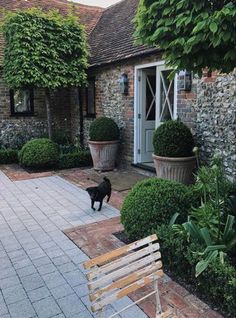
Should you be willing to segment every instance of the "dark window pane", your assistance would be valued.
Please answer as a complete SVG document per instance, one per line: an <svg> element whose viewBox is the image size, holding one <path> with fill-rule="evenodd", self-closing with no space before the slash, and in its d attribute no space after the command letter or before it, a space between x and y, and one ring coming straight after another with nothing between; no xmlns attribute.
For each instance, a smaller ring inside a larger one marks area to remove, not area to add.
<svg viewBox="0 0 236 318"><path fill-rule="evenodd" d="M12 90L10 91L11 105L11 111L13 115L22 114L32 114L33 112L33 90L27 89L25 90Z"/></svg>
<svg viewBox="0 0 236 318"><path fill-rule="evenodd" d="M146 120L155 120L156 104L156 76L154 75L147 75L146 90Z"/></svg>
<svg viewBox="0 0 236 318"><path fill-rule="evenodd" d="M89 83L87 89L87 115L95 115L96 112L95 107L95 80L93 79L94 80L89 80Z"/></svg>

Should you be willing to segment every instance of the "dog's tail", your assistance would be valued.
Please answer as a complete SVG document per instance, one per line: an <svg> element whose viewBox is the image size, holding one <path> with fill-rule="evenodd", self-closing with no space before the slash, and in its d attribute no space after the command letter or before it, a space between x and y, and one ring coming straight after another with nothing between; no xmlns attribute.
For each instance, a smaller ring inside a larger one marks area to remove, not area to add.
<svg viewBox="0 0 236 318"><path fill-rule="evenodd" d="M110 180L106 177L104 177L103 180L110 183Z"/></svg>

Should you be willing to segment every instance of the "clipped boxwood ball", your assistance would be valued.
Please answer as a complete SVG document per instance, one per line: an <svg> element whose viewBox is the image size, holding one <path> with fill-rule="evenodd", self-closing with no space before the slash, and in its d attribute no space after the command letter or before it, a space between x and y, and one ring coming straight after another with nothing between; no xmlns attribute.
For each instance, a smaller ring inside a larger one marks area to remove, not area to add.
<svg viewBox="0 0 236 318"><path fill-rule="evenodd" d="M119 140L120 134L119 128L113 119L105 117L99 117L91 123L89 131L89 136L91 141L112 141Z"/></svg>
<svg viewBox="0 0 236 318"><path fill-rule="evenodd" d="M194 140L191 132L189 128L179 120L168 120L158 127L155 132L153 138L154 154L158 156L169 157L188 157L193 156Z"/></svg>
<svg viewBox="0 0 236 318"><path fill-rule="evenodd" d="M57 166L59 158L59 148L57 144L50 140L46 138L42 138L38 139L34 139L26 143L20 151L19 154L19 160L21 165L25 167L33 168L38 169L45 168L49 168Z"/></svg>
<svg viewBox="0 0 236 318"><path fill-rule="evenodd" d="M179 212L178 222L182 222L186 220L189 211L192 205L197 207L199 203L198 194L194 190L194 188L172 181L155 178L150 178L136 184L125 199L121 211L121 221L124 226L125 231L131 240L139 239L151 234L152 230L157 228L157 225L168 224L174 214Z"/></svg>

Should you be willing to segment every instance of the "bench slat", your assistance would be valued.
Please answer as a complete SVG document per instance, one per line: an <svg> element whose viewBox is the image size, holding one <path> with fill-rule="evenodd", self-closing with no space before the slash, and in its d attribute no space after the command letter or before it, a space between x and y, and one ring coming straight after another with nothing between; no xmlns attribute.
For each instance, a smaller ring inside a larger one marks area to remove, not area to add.
<svg viewBox="0 0 236 318"><path fill-rule="evenodd" d="M118 257L124 254L143 246L157 240L157 238L156 234L155 234L148 237L130 244L122 247L113 251L100 256L90 260L84 263L84 268L87 269L88 269L97 265L101 265Z"/></svg>
<svg viewBox="0 0 236 318"><path fill-rule="evenodd" d="M144 278L143 278L132 284L103 299L93 304L91 308L92 312L96 312L101 309L105 306L112 303L137 290L145 286L146 285L151 283L163 275L163 271L162 270L158 270L158 271Z"/></svg>
<svg viewBox="0 0 236 318"><path fill-rule="evenodd" d="M155 272L161 268L161 264L159 263L160 262L153 264L141 269L140 271L134 272L128 276L120 279L113 283L105 287L98 290L94 293L90 295L90 299L92 302L103 296L103 294L108 293L106 292L111 292L116 289L120 289L135 282L146 276L150 275L151 273Z"/></svg>
<svg viewBox="0 0 236 318"><path fill-rule="evenodd" d="M110 281L114 281L126 275L128 275L134 271L136 271L141 268L161 258L161 256L160 252L156 252L146 257L136 261L126 266L108 274L88 284L88 288L93 291L97 288L101 287L106 283ZM162 264L160 260L159 263L162 267Z"/></svg>
<svg viewBox="0 0 236 318"><path fill-rule="evenodd" d="M154 243L156 244L151 244L151 245L136 252L132 252L132 253L127 255L108 264L106 264L100 267L97 267L93 268L91 272L86 275L88 280L91 280L95 278L100 275L106 274L116 269L126 265L149 254L158 251L160 248L159 243Z"/></svg>

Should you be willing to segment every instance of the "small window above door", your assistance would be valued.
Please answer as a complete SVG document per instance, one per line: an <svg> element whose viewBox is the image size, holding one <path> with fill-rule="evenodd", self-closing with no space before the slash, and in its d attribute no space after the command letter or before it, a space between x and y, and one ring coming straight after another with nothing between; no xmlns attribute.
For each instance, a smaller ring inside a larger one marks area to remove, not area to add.
<svg viewBox="0 0 236 318"><path fill-rule="evenodd" d="M15 90L10 89L10 99L11 115L14 116L32 116L34 113L34 94L33 89Z"/></svg>

